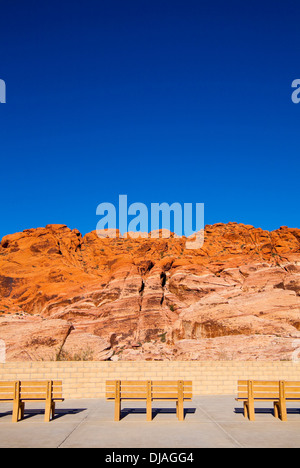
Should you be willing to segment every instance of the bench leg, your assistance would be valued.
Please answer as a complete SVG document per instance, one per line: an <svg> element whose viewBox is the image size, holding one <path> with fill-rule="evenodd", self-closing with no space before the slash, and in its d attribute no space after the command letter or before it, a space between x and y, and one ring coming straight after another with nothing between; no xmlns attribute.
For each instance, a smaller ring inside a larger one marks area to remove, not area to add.
<svg viewBox="0 0 300 468"><path fill-rule="evenodd" d="M20 402L17 400L15 400L13 404L12 422L18 422L19 420L20 413L21 409Z"/></svg>
<svg viewBox="0 0 300 468"><path fill-rule="evenodd" d="M147 381L147 396L146 405L147 421L152 421L152 381Z"/></svg>
<svg viewBox="0 0 300 468"><path fill-rule="evenodd" d="M287 415L286 404L285 400L282 400L277 403L278 407L279 415L279 417L281 420L282 421L287 421Z"/></svg>
<svg viewBox="0 0 300 468"><path fill-rule="evenodd" d="M283 421L287 421L287 413L286 406L285 402L284 402L281 407L280 411L281 415L281 420Z"/></svg>
<svg viewBox="0 0 300 468"><path fill-rule="evenodd" d="M246 418L247 416L250 421L255 421L255 415L254 402L250 400L251 401L244 402L244 414Z"/></svg>
<svg viewBox="0 0 300 468"><path fill-rule="evenodd" d="M152 404L151 400L147 400L146 413L147 411L147 421L152 421Z"/></svg>
<svg viewBox="0 0 300 468"><path fill-rule="evenodd" d="M53 400L51 407L51 419L54 419L55 413L55 403Z"/></svg>
<svg viewBox="0 0 300 468"><path fill-rule="evenodd" d="M20 393L20 381L15 381L14 384L14 394L13 405L12 422L18 422L20 415L21 410Z"/></svg>
<svg viewBox="0 0 300 468"><path fill-rule="evenodd" d="M282 421L287 421L286 399L285 394L285 383L284 381L280 381L279 384L279 403L278 401L279 416Z"/></svg>
<svg viewBox="0 0 300 468"><path fill-rule="evenodd" d="M45 414L45 419L44 417L45 422L50 422L50 420L53 420L55 415L55 403L54 401L50 402L46 401Z"/></svg>
<svg viewBox="0 0 300 468"><path fill-rule="evenodd" d="M254 399L253 388L253 381L249 380L247 384L248 388L248 398L246 403L247 407L247 411L248 417L250 421L254 421L255 419Z"/></svg>
<svg viewBox="0 0 300 468"><path fill-rule="evenodd" d="M178 398L177 403L178 401L177 408L177 416L179 421L184 421L184 383L183 381L179 381L177 382L178 390Z"/></svg>
<svg viewBox="0 0 300 468"><path fill-rule="evenodd" d="M45 408L45 412L44 421L46 422L50 422L52 412L53 404L53 403L50 398L49 400L46 400Z"/></svg>
<svg viewBox="0 0 300 468"><path fill-rule="evenodd" d="M275 401L274 404L274 416L275 418L279 418L279 407L278 402Z"/></svg>
<svg viewBox="0 0 300 468"><path fill-rule="evenodd" d="M116 380L115 383L115 413L114 417L115 421L120 421L121 417L121 382L120 380Z"/></svg>
<svg viewBox="0 0 300 468"><path fill-rule="evenodd" d="M183 400L179 399L177 402L177 406L176 410L177 416L179 421L184 421L184 409Z"/></svg>
<svg viewBox="0 0 300 468"><path fill-rule="evenodd" d="M249 418L248 410L248 406L246 400L243 404L244 408L244 416L245 418Z"/></svg>
<svg viewBox="0 0 300 468"><path fill-rule="evenodd" d="M184 411L183 402L179 402L177 399L176 404L176 415L178 419L178 420L183 421L184 419Z"/></svg>
<svg viewBox="0 0 300 468"><path fill-rule="evenodd" d="M115 415L114 417L115 421L120 421L121 415L121 400L117 398L115 400Z"/></svg>
<svg viewBox="0 0 300 468"><path fill-rule="evenodd" d="M19 413L19 418L21 421L24 417L25 406L25 402L21 402L20 404Z"/></svg>

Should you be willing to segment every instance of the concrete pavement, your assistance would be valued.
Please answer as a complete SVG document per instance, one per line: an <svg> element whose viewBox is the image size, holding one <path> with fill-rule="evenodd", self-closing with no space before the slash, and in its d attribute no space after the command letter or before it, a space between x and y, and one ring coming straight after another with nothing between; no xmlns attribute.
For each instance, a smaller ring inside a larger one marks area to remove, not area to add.
<svg viewBox="0 0 300 468"><path fill-rule="evenodd" d="M135 402L131 403L125 402L122 407L122 418L120 422L113 421L114 413L114 404L103 399L75 400L67 400L57 405L57 411L55 419L49 423L43 422L44 406L39 404L26 404L25 419L17 423L11 423L12 404L0 404L0 448L147 448L172 448L176 449L189 448L300 448L300 406L296 404L288 404L288 422L283 422L273 417L272 405L268 403L256 404L256 422L251 422L244 418L241 403L235 401L235 396L225 396L195 396L192 401L185 404L185 419L182 423L177 420L173 403L153 402L153 422L146 422L145 404Z"/></svg>

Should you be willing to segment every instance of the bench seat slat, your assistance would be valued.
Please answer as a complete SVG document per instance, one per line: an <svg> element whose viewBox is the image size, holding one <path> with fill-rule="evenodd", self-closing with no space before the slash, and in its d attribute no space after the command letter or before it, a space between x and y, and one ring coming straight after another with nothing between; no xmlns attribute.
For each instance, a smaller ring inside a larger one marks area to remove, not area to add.
<svg viewBox="0 0 300 468"><path fill-rule="evenodd" d="M300 399L300 393L287 393L286 392L285 397L287 400L292 399Z"/></svg>
<svg viewBox="0 0 300 468"><path fill-rule="evenodd" d="M37 393L26 393L20 395L20 400L31 399L46 400L46 396L45 394ZM58 394L60 395L52 396L51 399L54 400L61 400L63 399L62 394Z"/></svg>
<svg viewBox="0 0 300 468"><path fill-rule="evenodd" d="M0 394L0 401L4 401L9 400L9 401L14 399L14 394L12 393L2 393L4 394Z"/></svg>
<svg viewBox="0 0 300 468"><path fill-rule="evenodd" d="M146 385L142 386L130 386L121 384L121 391L130 392L130 391L139 392L146 392L147 388L147 386Z"/></svg>
<svg viewBox="0 0 300 468"><path fill-rule="evenodd" d="M0 384L0 388L3 387L14 387L14 383L16 382L12 381L1 381Z"/></svg>
<svg viewBox="0 0 300 468"><path fill-rule="evenodd" d="M268 392L269 393L259 392L254 392L254 399L274 399L274 398L278 399L279 397L279 391L277 392L272 392L274 393Z"/></svg>
<svg viewBox="0 0 300 468"><path fill-rule="evenodd" d="M20 384L21 386L28 387L45 387L47 386L47 382L45 381L21 381Z"/></svg>
<svg viewBox="0 0 300 468"><path fill-rule="evenodd" d="M144 381L140 381L136 380L138 381L126 380L121 380L119 381L123 384L126 384L132 386L136 385L139 386L144 383ZM114 386L115 385L115 381L108 381L110 385Z"/></svg>
<svg viewBox="0 0 300 468"><path fill-rule="evenodd" d="M178 386L164 386L152 385L153 392L154 391L170 391L168 392L172 391L177 392L178 390Z"/></svg>
<svg viewBox="0 0 300 468"><path fill-rule="evenodd" d="M297 386L299 389L300 385L300 381L285 381L285 386L286 388L294 386Z"/></svg>
<svg viewBox="0 0 300 468"><path fill-rule="evenodd" d="M148 395L144 392L122 392L121 390L121 398L146 398L147 396Z"/></svg>
<svg viewBox="0 0 300 468"><path fill-rule="evenodd" d="M153 399L160 398L178 398L178 393L174 392L152 392L151 396L152 396ZM184 393L182 394L183 398L190 398L192 397L192 393L190 392L188 393Z"/></svg>
<svg viewBox="0 0 300 468"><path fill-rule="evenodd" d="M252 380L254 381L250 381L252 384L253 391L258 390L265 390L263 391L276 390L276 392L279 388L279 381L268 381ZM238 390L244 391L248 391L248 381L242 381L238 381Z"/></svg>
<svg viewBox="0 0 300 468"><path fill-rule="evenodd" d="M26 393L35 393L46 394L46 392L47 388L45 386L44 388L40 387L25 387L21 386L20 388L20 392L21 394Z"/></svg>
<svg viewBox="0 0 300 468"><path fill-rule="evenodd" d="M278 386L279 382L280 381L270 381L256 380L251 381L253 382L253 386L259 385L258 386L264 385L269 386L271 385L272 386Z"/></svg>
<svg viewBox="0 0 300 468"><path fill-rule="evenodd" d="M268 402L279 401L279 396L275 397L267 398L258 398L254 397L253 401L260 402ZM248 397L238 397L237 396L236 401L248 401Z"/></svg>
<svg viewBox="0 0 300 468"><path fill-rule="evenodd" d="M158 381L152 381L152 385L169 385L173 386L177 384L178 381L177 380L169 381L160 380ZM192 381L182 381L183 383L183 385L191 386L192 388Z"/></svg>
<svg viewBox="0 0 300 468"><path fill-rule="evenodd" d="M179 395L175 394L165 394L159 393L161 394L152 395L151 399L160 400L162 401L168 399L177 400ZM134 394L126 394L121 396L122 401L123 400L127 399L128 400L132 399L141 400L146 400L147 396L146 395L142 396ZM115 395L111 393L110 394L106 394L106 399L110 399L113 400L115 399ZM192 398L192 393L183 396L184 401L185 400L191 400Z"/></svg>
<svg viewBox="0 0 300 468"><path fill-rule="evenodd" d="M300 387L296 388L298 387L288 387L290 388L285 388L285 394L287 395L291 393L295 393L298 394L296 393L300 394Z"/></svg>
<svg viewBox="0 0 300 468"><path fill-rule="evenodd" d="M25 402L44 402L47 400L44 398L30 398L24 397L26 398L21 398L20 401ZM57 402L59 401L62 402L64 401L64 398L56 398L54 399L51 400Z"/></svg>
<svg viewBox="0 0 300 468"><path fill-rule="evenodd" d="M170 398L175 399L173 398L178 398L178 393L172 392L170 393L166 392L153 392L152 394L152 398ZM192 394L188 394L189 396Z"/></svg>
<svg viewBox="0 0 300 468"><path fill-rule="evenodd" d="M279 398L279 392L270 393L266 393L260 392L258 393L254 393L253 396L254 399L260 398L265 399L270 399ZM238 398L243 399L248 399L248 393L238 394Z"/></svg>
<svg viewBox="0 0 300 468"><path fill-rule="evenodd" d="M267 393L270 392L270 393L274 392L278 392L279 390L279 385L278 382L276 386L257 386L253 385L253 391L256 392L263 392Z"/></svg>
<svg viewBox="0 0 300 468"><path fill-rule="evenodd" d="M163 402L170 401L174 401L172 402L178 401L178 398L176 397L172 398L156 398L152 400L155 401L159 401ZM192 397L188 398L183 398L184 403L186 401L192 401Z"/></svg>
<svg viewBox="0 0 300 468"><path fill-rule="evenodd" d="M13 387L4 387L0 389L0 396L6 393L13 393L14 389Z"/></svg>
<svg viewBox="0 0 300 468"><path fill-rule="evenodd" d="M45 392L35 392L37 393L31 392L21 392L20 395L20 399L22 400L27 398L31 399L35 398L40 399L46 399L46 397L47 397ZM58 396L61 397L61 396L62 395ZM53 399L53 396L52 397Z"/></svg>

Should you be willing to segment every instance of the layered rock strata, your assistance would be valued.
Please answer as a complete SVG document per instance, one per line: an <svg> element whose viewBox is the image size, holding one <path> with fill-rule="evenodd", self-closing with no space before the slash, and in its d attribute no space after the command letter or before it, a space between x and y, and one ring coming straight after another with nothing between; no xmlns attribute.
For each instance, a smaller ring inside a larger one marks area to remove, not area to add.
<svg viewBox="0 0 300 468"><path fill-rule="evenodd" d="M293 359L300 344L300 230L284 227L272 232L236 223L206 225L203 248L194 250L186 249L186 239L172 235L168 238L138 238L134 235L112 238L92 232L83 237L78 230L62 225L49 225L44 228L32 229L3 237L0 246L0 337L6 344L6 360L48 360L71 359L153 360L260 359L266 360Z"/></svg>

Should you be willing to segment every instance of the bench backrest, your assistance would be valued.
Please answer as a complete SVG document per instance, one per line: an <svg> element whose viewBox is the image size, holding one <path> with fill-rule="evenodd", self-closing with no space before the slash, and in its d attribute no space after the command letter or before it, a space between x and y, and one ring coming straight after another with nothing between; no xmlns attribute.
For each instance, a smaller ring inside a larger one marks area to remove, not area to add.
<svg viewBox="0 0 300 468"><path fill-rule="evenodd" d="M118 394L121 399L136 400L149 398L159 400L167 400L178 399L178 395L182 395L184 400L190 400L192 397L192 381L136 381L119 380L115 381L106 381L106 399L113 399L118 398Z"/></svg>
<svg viewBox="0 0 300 468"><path fill-rule="evenodd" d="M45 400L49 398L53 400L62 400L62 381L20 381L20 400Z"/></svg>
<svg viewBox="0 0 300 468"><path fill-rule="evenodd" d="M182 393L184 400L188 400L192 398L192 381L152 381L152 399L173 399L177 398L178 394Z"/></svg>
<svg viewBox="0 0 300 468"><path fill-rule="evenodd" d="M57 400L62 400L62 381L0 381L0 400L4 401L8 401L16 399L25 400L44 400L48 399Z"/></svg>
<svg viewBox="0 0 300 468"><path fill-rule="evenodd" d="M285 381L284 383L283 390L284 396L286 399L295 400L300 400L300 381Z"/></svg>
<svg viewBox="0 0 300 468"><path fill-rule="evenodd" d="M16 382L12 381L1 381L0 384L0 401L10 401L14 399L16 392L17 388L16 386Z"/></svg>
<svg viewBox="0 0 300 468"><path fill-rule="evenodd" d="M251 398L264 400L271 399L269 400L279 399L280 391L279 381L271 381L240 380L238 383L238 398L247 400L249 396Z"/></svg>
<svg viewBox="0 0 300 468"><path fill-rule="evenodd" d="M300 381L268 381L242 380L238 382L238 399L245 399L245 400L249 398L265 400L269 399L272 400L283 398L291 400L300 400Z"/></svg>

